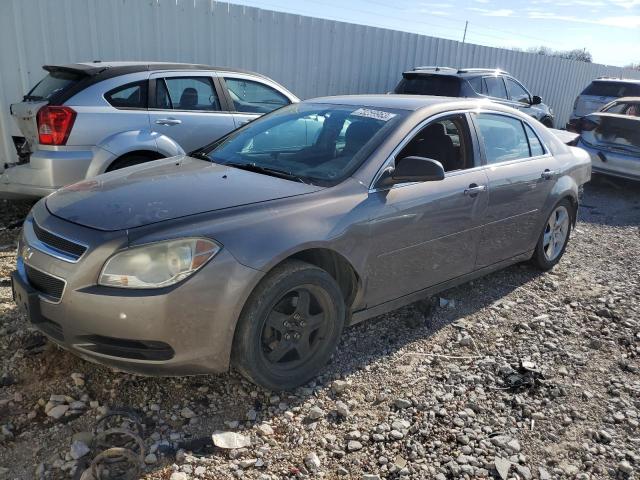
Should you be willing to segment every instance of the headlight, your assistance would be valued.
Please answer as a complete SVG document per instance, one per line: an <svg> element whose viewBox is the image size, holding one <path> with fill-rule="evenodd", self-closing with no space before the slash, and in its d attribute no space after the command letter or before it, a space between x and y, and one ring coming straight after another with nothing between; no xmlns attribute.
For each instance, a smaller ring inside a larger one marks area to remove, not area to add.
<svg viewBox="0 0 640 480"><path fill-rule="evenodd" d="M172 285L194 273L218 253L221 247L216 243L210 240L198 238L183 239L161 242L131 248L114 255L105 263L98 281L99 285L126 288L158 288Z"/></svg>

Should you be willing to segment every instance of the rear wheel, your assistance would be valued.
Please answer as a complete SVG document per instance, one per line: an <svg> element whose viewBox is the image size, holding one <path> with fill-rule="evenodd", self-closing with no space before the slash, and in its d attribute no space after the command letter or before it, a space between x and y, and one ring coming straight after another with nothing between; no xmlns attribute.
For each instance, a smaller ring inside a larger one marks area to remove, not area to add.
<svg viewBox="0 0 640 480"><path fill-rule="evenodd" d="M558 263L564 253L570 237L572 222L572 215L573 207L571 203L568 199L563 199L555 206L546 222L537 244L532 260L535 265L544 271L549 270Z"/></svg>
<svg viewBox="0 0 640 480"><path fill-rule="evenodd" d="M304 384L316 375L329 359L339 340L345 322L345 303L340 289L335 281L326 271L307 263L299 261L286 261L267 275L251 295L239 319L233 344L232 363L243 375L253 382L272 390L288 390Z"/></svg>

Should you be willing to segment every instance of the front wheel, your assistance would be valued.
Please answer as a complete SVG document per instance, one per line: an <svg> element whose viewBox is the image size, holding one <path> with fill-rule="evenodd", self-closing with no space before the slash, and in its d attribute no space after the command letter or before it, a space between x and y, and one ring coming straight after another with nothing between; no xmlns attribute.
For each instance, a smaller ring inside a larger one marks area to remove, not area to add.
<svg viewBox="0 0 640 480"><path fill-rule="evenodd" d="M539 268L545 271L549 270L559 262L564 253L570 237L572 222L571 212L574 210L569 200L563 199L555 206L547 220L539 239L533 256L531 261Z"/></svg>
<svg viewBox="0 0 640 480"><path fill-rule="evenodd" d="M239 319L234 339L232 362L236 369L252 382L272 390L289 390L305 383L315 376L328 361L338 342L345 322L345 304L341 290L335 281L325 270L301 261L286 261L267 275L256 288L247 302Z"/></svg>

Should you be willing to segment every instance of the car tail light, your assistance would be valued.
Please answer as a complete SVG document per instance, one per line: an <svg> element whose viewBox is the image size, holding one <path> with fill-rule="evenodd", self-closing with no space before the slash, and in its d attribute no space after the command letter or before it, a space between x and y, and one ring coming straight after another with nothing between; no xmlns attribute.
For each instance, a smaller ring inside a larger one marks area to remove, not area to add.
<svg viewBox="0 0 640 480"><path fill-rule="evenodd" d="M74 123L76 115L76 112L71 108L63 106L44 106L38 111L36 119L37 123L39 138L39 143L43 145L65 145Z"/></svg>

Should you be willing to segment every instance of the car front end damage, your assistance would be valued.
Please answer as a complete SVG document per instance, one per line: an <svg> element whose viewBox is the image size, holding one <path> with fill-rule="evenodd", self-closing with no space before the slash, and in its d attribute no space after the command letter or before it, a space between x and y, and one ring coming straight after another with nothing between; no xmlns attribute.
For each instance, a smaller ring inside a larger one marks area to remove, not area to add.
<svg viewBox="0 0 640 480"><path fill-rule="evenodd" d="M11 275L15 301L26 313L31 324L59 345L88 360L108 365L124 371L148 375L174 375L222 372L228 370L230 351L236 321L249 291L261 276L260 272L240 264L224 247L194 274L172 285L159 288L121 288L98 285L98 279L106 263L116 252L129 251L127 232L104 232L79 226L51 215L41 200L26 219L18 249L17 270ZM208 302L195 301L207 296Z"/></svg>

